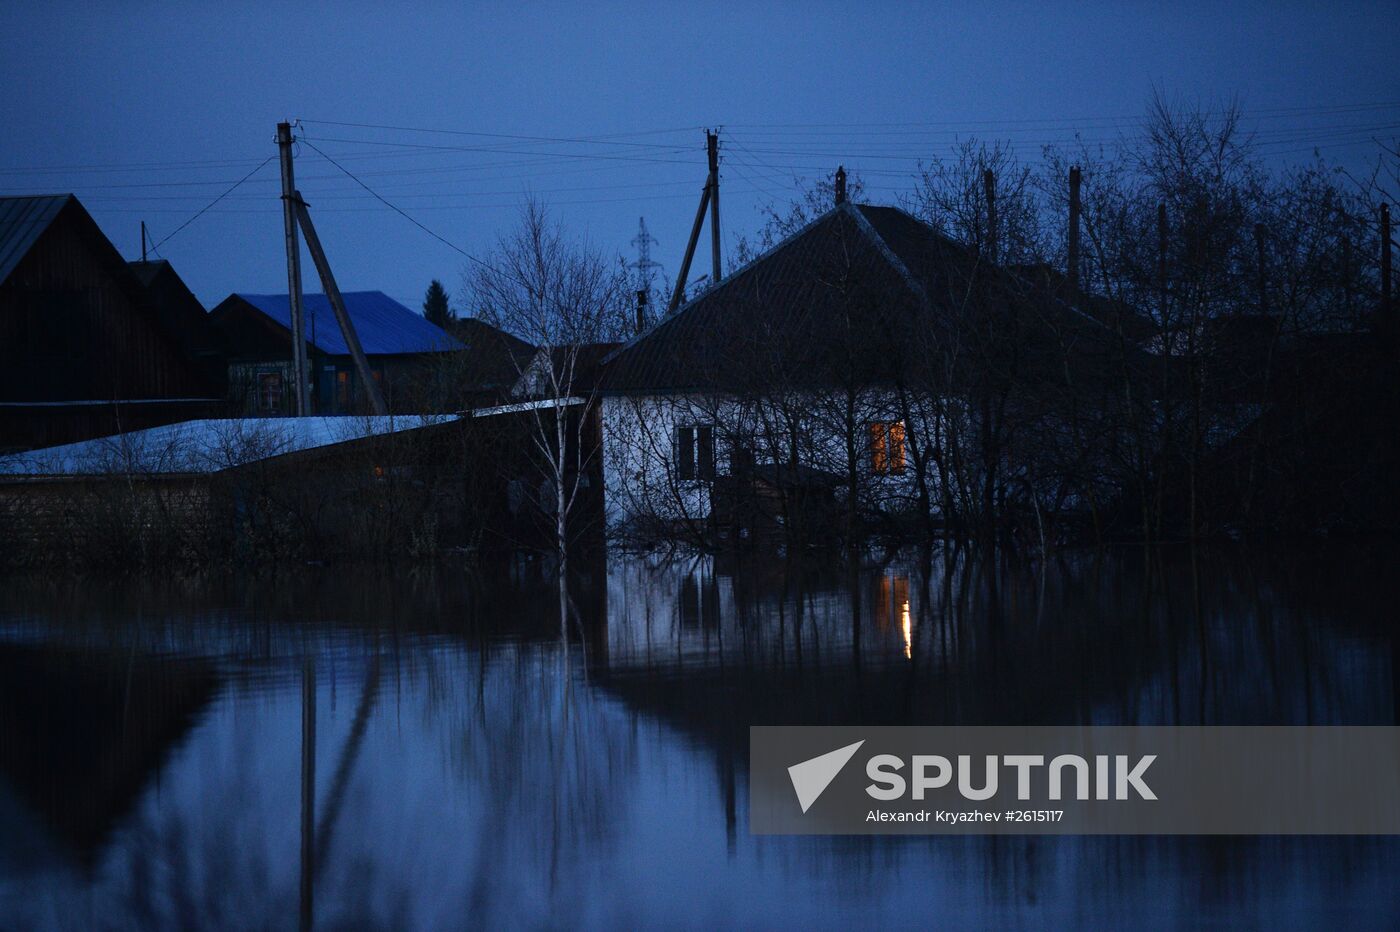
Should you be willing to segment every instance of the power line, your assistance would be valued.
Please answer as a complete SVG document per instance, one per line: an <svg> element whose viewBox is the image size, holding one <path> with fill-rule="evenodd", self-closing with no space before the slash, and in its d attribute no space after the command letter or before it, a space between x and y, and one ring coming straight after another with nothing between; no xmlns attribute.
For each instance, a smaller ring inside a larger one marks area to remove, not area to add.
<svg viewBox="0 0 1400 932"><path fill-rule="evenodd" d="M488 263L484 262L435 232L380 195L338 162L303 137L302 141L309 147L354 181L367 192L386 206L403 217L433 238L457 252L472 262L498 274L503 274Z"/></svg>
<svg viewBox="0 0 1400 932"><path fill-rule="evenodd" d="M241 179L226 190L192 216L173 231L153 246L153 250L157 249L171 238L187 227L234 190L278 156L274 155L266 159Z"/></svg>

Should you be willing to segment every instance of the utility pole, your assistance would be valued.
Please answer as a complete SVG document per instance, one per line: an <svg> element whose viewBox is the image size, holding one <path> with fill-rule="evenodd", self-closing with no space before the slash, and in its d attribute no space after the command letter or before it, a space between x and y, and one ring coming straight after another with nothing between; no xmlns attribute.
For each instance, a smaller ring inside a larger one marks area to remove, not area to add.
<svg viewBox="0 0 1400 932"><path fill-rule="evenodd" d="M718 283L722 276L721 243L719 205L718 134L707 131L707 149L709 173L710 196L709 200L712 248L712 286Z"/></svg>
<svg viewBox="0 0 1400 932"><path fill-rule="evenodd" d="M834 177L834 205L839 206L847 201L847 177L843 165L839 165Z"/></svg>
<svg viewBox="0 0 1400 932"><path fill-rule="evenodd" d="M1165 326L1167 311L1167 263L1168 241L1168 226L1167 207L1165 202L1159 202L1157 214L1158 250L1158 263L1157 276L1162 318Z"/></svg>
<svg viewBox="0 0 1400 932"><path fill-rule="evenodd" d="M388 410L379 386L373 375L323 250L305 202L301 198L299 192L295 192L294 204L301 229L346 344L350 352L373 413L379 416L388 416Z"/></svg>
<svg viewBox="0 0 1400 932"><path fill-rule="evenodd" d="M309 414L307 391L308 377L304 328L299 247L297 236L296 203L299 199L296 193L293 174L292 139L290 124L282 121L277 127L277 141L280 152L282 195L284 210L284 231L287 257L292 343L294 413L300 417Z"/></svg>
<svg viewBox="0 0 1400 932"><path fill-rule="evenodd" d="M1383 202L1380 207L1381 271L1382 318L1386 326L1393 326L1392 279L1392 232L1389 205Z"/></svg>
<svg viewBox="0 0 1400 932"><path fill-rule="evenodd" d="M144 220L140 222L141 242L141 260L143 264L147 262L147 229Z"/></svg>
<svg viewBox="0 0 1400 932"><path fill-rule="evenodd" d="M984 171L983 179L987 213L987 250L989 263L996 264L998 260L997 221L995 178L993 171L989 168Z"/></svg>
<svg viewBox="0 0 1400 932"><path fill-rule="evenodd" d="M1254 226L1254 234L1256 245L1258 308L1260 314L1267 314L1268 310L1267 295L1266 248L1267 229L1262 222L1257 222Z"/></svg>
<svg viewBox="0 0 1400 932"><path fill-rule="evenodd" d="M1081 171L1077 165L1069 169L1069 222L1067 240L1067 273L1070 300L1077 304L1079 299L1080 247L1080 219L1081 205L1080 201Z"/></svg>
<svg viewBox="0 0 1400 932"><path fill-rule="evenodd" d="M707 131L706 135L709 170L671 300L668 309L668 313L674 312L683 300L689 272L707 209L710 209L712 242L712 285L719 280L721 270L718 201L718 155L717 134Z"/></svg>

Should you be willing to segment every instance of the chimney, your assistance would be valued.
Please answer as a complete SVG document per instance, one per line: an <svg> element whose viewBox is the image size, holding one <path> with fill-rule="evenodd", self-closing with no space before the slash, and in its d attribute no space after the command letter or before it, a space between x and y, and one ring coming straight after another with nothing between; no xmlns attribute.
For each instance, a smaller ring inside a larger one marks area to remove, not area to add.
<svg viewBox="0 0 1400 932"><path fill-rule="evenodd" d="M997 248L997 223L995 177L993 171L989 168L984 171L983 177L987 211L987 226L986 239L988 260L994 264L998 261Z"/></svg>
<svg viewBox="0 0 1400 932"><path fill-rule="evenodd" d="M847 199L846 174L843 166L838 166L835 176L835 190L834 201L837 206L846 203Z"/></svg>
<svg viewBox="0 0 1400 932"><path fill-rule="evenodd" d="M1067 243L1067 276L1069 288L1069 297L1072 302L1077 302L1079 293L1080 253L1080 196L1081 172L1079 166L1072 166L1069 171L1069 221Z"/></svg>
<svg viewBox="0 0 1400 932"><path fill-rule="evenodd" d="M636 331L639 335L646 329L647 317L648 293L647 289L638 289L636 292Z"/></svg>

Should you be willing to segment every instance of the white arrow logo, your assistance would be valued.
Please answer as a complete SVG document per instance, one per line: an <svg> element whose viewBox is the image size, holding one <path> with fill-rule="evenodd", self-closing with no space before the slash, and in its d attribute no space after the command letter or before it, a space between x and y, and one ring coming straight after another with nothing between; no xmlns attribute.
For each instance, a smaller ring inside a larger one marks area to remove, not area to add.
<svg viewBox="0 0 1400 932"><path fill-rule="evenodd" d="M815 802L864 743L863 739L857 742L802 762L789 767L788 771L803 813Z"/></svg>

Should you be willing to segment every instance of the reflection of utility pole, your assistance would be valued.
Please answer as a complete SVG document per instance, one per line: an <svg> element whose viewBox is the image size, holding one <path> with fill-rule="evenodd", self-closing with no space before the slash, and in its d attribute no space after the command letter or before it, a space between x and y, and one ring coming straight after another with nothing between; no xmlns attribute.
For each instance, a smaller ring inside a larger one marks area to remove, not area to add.
<svg viewBox="0 0 1400 932"><path fill-rule="evenodd" d="M301 760L301 848L300 871L300 929L304 932L313 928L314 920L315 831L315 782L316 692L314 662L309 654L303 662L302 675L302 737Z"/></svg>
<svg viewBox="0 0 1400 932"><path fill-rule="evenodd" d="M307 393L307 360L303 316L300 256L294 205L297 198L293 176L292 135L289 123L284 122L277 125L277 140L280 152L284 229L288 273L290 318L292 334L293 410L297 416L306 416L309 412Z"/></svg>

